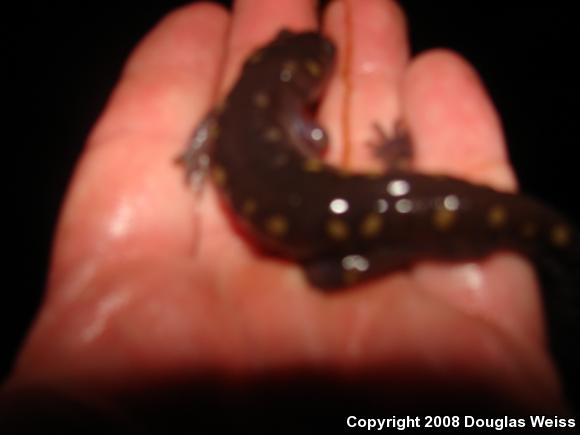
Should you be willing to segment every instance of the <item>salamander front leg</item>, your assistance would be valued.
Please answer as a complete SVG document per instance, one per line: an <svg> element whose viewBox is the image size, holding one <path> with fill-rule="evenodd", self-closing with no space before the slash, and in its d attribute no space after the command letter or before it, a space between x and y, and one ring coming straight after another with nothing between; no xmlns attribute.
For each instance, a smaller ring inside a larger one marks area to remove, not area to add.
<svg viewBox="0 0 580 435"><path fill-rule="evenodd" d="M374 124L374 127L378 134L379 139L377 143L371 145L374 157L381 160L384 164L387 170L396 169L406 170L410 167L413 157L413 152L412 141L409 133L402 121L397 121L394 126L394 131L390 136L383 130L379 124Z"/></svg>
<svg viewBox="0 0 580 435"><path fill-rule="evenodd" d="M199 211L199 206L203 190L210 166L210 154L218 133L218 128L216 114L212 112L204 118L194 131L185 151L175 158L175 162L185 167L185 181L193 190L195 199L193 239L192 252L194 256L197 253L198 243L200 239L201 231L201 221Z"/></svg>
<svg viewBox="0 0 580 435"><path fill-rule="evenodd" d="M194 192L199 193L202 189L209 169L210 161L210 152L214 142L217 132L217 121L214 114L212 113L205 117L195 130L189 143L185 151L177 157L175 162L185 167L185 172L186 182L191 185Z"/></svg>

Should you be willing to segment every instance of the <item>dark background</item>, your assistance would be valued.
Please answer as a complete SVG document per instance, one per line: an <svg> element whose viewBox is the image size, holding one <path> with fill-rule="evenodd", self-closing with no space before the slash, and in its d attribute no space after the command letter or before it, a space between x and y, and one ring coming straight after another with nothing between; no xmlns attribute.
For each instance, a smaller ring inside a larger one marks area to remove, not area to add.
<svg viewBox="0 0 580 435"><path fill-rule="evenodd" d="M9 261L5 266L7 277L0 314L6 325L3 329L9 333L1 341L0 374L4 377L37 309L43 293L52 233L66 186L88 131L100 112L131 49L161 17L175 7L187 3L178 1L120 2L113 6L101 1L84 1L65 5L27 5L27 9L6 13L4 26L8 48L4 53L4 72L8 74L3 93L9 114L4 117L5 131L15 133L4 137L4 173L9 174L7 191L15 194L5 198L3 207L9 219L5 239L16 239L6 245ZM508 140L510 154L523 190L546 200L579 222L576 163L578 103L579 99L578 70L574 63L578 53L576 30L577 24L572 2L565 6L537 6L495 5L491 2L408 1L401 2L408 15L411 39L414 52L436 47L447 47L456 50L473 63L482 76L503 120Z"/></svg>

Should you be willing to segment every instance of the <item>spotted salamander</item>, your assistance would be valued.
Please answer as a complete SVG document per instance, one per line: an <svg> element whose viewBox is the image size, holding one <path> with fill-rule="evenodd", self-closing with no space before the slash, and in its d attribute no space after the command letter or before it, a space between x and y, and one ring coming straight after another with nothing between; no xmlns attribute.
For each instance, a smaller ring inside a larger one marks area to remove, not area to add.
<svg viewBox="0 0 580 435"><path fill-rule="evenodd" d="M552 348L567 381L577 383L578 347L580 343L578 312L580 285L580 241L578 233L564 217L530 197L501 192L447 176L426 175L406 170L394 169L381 174L350 173L324 163L321 158L327 144L327 136L323 129L305 113L320 96L333 65L335 48L331 42L317 33L293 33L283 30L271 43L253 53L245 63L241 76L225 100L198 127L186 152L181 156L189 181L198 186L208 172L220 192L226 205L249 239L265 251L301 264L310 283L319 288L345 287L401 268L423 259L453 260L476 259L501 249L513 250L526 255L538 264L542 276L546 276L544 296L550 327ZM408 156L408 147L400 147L393 160Z"/></svg>

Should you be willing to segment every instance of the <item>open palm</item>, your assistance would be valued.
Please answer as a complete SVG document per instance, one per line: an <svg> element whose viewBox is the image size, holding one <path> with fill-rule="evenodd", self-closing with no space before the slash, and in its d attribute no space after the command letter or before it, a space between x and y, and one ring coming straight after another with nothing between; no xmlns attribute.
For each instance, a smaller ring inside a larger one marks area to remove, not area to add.
<svg viewBox="0 0 580 435"><path fill-rule="evenodd" d="M312 369L352 378L372 370L419 387L416 376L446 385L470 382L487 387L490 392L530 407L552 406L559 401L557 377L546 350L538 293L531 268L521 258L504 253L477 263L447 265L427 263L351 289L327 295L309 287L297 265L261 255L234 231L211 186L199 199L183 185L183 173L171 161L185 146L197 122L233 84L243 60L254 48L270 40L282 26L297 30L316 28L315 12L310 1L239 0L232 15L215 6L200 3L172 13L150 33L131 56L107 107L90 136L64 204L56 236L46 301L15 366L10 385L37 383L77 388L88 381L114 392L136 382L201 375L209 371L225 377L255 378L274 370ZM410 61L403 14L391 1L352 2L350 12L338 1L326 11L323 29L343 51L348 40L353 43L346 73L336 73L318 115L331 137L330 161L338 162L346 133L343 127L346 90L351 99L348 103L349 140L354 146L349 164L357 170L371 167L367 143L373 139L372 123L379 122L389 132L396 119L404 119L415 140L415 168L427 172L444 172L506 190L515 189L497 116L474 71L458 55L438 49ZM352 31L344 28L348 18L352 19Z"/></svg>

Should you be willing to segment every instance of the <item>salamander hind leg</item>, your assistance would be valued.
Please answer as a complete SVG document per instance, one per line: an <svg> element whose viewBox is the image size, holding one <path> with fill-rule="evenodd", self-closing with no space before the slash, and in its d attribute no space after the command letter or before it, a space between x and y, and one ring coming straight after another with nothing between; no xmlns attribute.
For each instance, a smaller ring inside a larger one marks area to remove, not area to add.
<svg viewBox="0 0 580 435"><path fill-rule="evenodd" d="M354 285L384 275L387 271L397 270L408 265L413 257L408 257L400 252L389 249L379 248L366 254L351 254L335 257L330 257L307 261L303 265L305 274L309 282L316 287L330 290Z"/></svg>
<svg viewBox="0 0 580 435"><path fill-rule="evenodd" d="M397 121L394 126L394 132L389 135L384 131L380 125L375 123L374 127L378 135L378 142L370 145L373 152L373 156L381 161L387 170L394 169L398 169L402 170L409 169L413 158L413 149L411 137L408 131L402 121Z"/></svg>

